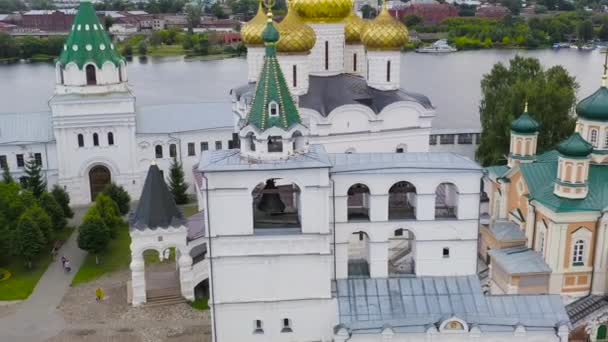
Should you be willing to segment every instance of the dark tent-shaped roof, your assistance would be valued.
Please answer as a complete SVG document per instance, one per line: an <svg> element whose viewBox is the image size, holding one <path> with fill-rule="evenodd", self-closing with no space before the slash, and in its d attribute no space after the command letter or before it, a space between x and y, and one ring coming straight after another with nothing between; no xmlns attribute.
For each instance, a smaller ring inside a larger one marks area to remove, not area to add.
<svg viewBox="0 0 608 342"><path fill-rule="evenodd" d="M170 226L177 227L185 224L185 220L181 212L176 205L172 195L169 190L157 165L154 164L150 166L145 182L137 209L130 219L130 224L132 228L141 230L146 229L166 228Z"/></svg>

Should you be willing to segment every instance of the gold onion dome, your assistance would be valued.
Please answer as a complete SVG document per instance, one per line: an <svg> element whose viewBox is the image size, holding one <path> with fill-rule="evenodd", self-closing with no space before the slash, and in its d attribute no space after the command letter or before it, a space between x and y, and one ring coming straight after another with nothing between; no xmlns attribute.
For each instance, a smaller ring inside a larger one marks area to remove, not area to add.
<svg viewBox="0 0 608 342"><path fill-rule="evenodd" d="M407 42L408 36L408 31L404 24L403 24L389 14L385 2L382 7L380 14L366 25L361 35L361 39L366 48L370 50L398 50Z"/></svg>
<svg viewBox="0 0 608 342"><path fill-rule="evenodd" d="M327 23L340 22L349 15L352 5L352 0L293 0L295 9L296 9L298 15L304 20L308 22L321 23Z"/></svg>
<svg viewBox="0 0 608 342"><path fill-rule="evenodd" d="M277 44L277 48L278 52L291 53L306 52L312 49L316 41L316 35L313 29L302 21L293 7L293 0L289 1L288 12L284 19L277 25L280 34L280 38Z"/></svg>
<svg viewBox="0 0 608 342"><path fill-rule="evenodd" d="M241 29L241 38L245 45L263 45L262 33L266 27L267 17L262 7L262 3L260 0L257 13L250 21L243 25Z"/></svg>
<svg viewBox="0 0 608 342"><path fill-rule="evenodd" d="M366 21L361 18L355 13L353 9L350 13L350 15L345 19L344 24L345 40L347 44L357 44L361 42L361 34L363 30L367 23Z"/></svg>

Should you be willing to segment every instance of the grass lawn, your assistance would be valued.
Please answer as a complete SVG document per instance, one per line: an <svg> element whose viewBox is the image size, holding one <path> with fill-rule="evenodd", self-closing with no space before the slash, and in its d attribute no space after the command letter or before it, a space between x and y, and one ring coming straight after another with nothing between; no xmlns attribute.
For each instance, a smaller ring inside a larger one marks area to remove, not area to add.
<svg viewBox="0 0 608 342"><path fill-rule="evenodd" d="M162 45L155 47L149 46L147 55L151 57L160 57L169 56L184 55L186 52L181 45ZM136 53L136 46L133 51Z"/></svg>
<svg viewBox="0 0 608 342"><path fill-rule="evenodd" d="M198 207L197 203L192 203L194 204L189 204L182 206L180 206L180 208L184 216L187 217L191 216L197 213L198 213Z"/></svg>
<svg viewBox="0 0 608 342"><path fill-rule="evenodd" d="M72 280L72 285L76 285L81 283L90 281L96 279L105 274L126 268L130 263L130 245L131 241L127 224L120 228L115 238L111 240L106 251L99 256L100 261L99 265L95 265L95 257L92 253L87 255L82 265Z"/></svg>
<svg viewBox="0 0 608 342"><path fill-rule="evenodd" d="M199 298L189 304L195 309L202 310L208 310L209 308L208 303L208 299L206 298Z"/></svg>
<svg viewBox="0 0 608 342"><path fill-rule="evenodd" d="M23 260L13 260L7 265L1 267L11 272L12 276L7 280L0 283L0 301L11 300L19 300L26 299L32 292L43 273L45 272L52 260L51 254L52 244L49 244L41 253L39 259L33 262L32 269L28 269ZM68 227L55 235L55 240L67 240L75 228Z"/></svg>

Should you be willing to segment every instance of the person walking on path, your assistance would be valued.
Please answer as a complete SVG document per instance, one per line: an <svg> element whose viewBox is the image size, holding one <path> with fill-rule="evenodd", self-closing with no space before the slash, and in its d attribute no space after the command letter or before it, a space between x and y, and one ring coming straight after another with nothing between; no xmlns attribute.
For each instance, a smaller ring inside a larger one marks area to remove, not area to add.
<svg viewBox="0 0 608 342"><path fill-rule="evenodd" d="M102 289L101 288L97 288L95 292L96 296L96 301L99 302L103 300L104 298L104 294Z"/></svg>

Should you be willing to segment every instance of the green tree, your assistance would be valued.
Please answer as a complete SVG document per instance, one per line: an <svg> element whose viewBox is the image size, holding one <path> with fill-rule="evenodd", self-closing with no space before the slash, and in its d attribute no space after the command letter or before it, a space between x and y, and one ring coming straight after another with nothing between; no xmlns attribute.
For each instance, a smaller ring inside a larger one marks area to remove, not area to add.
<svg viewBox="0 0 608 342"><path fill-rule="evenodd" d="M228 18L228 16L224 11L223 5L218 2L215 2L211 7L211 11L214 16L219 19L224 19Z"/></svg>
<svg viewBox="0 0 608 342"><path fill-rule="evenodd" d="M27 7L22 0L0 0L0 13L11 13L17 11L22 11L27 9Z"/></svg>
<svg viewBox="0 0 608 342"><path fill-rule="evenodd" d="M362 17L365 19L370 19L374 18L377 14L377 10L372 7L368 4L366 4L361 7Z"/></svg>
<svg viewBox="0 0 608 342"><path fill-rule="evenodd" d="M193 33L193 29L199 25L201 20L202 10L202 6L200 1L194 1L189 3L185 7L185 11L187 19L188 31L191 35Z"/></svg>
<svg viewBox="0 0 608 342"><path fill-rule="evenodd" d="M16 255L24 259L28 268L32 268L32 260L40 253L44 246L44 236L34 220L30 217L24 214L19 219L16 232L15 231L13 242Z"/></svg>
<svg viewBox="0 0 608 342"><path fill-rule="evenodd" d="M604 22L606 23L603 23L598 33L598 38L603 41L607 41L608 39L608 23Z"/></svg>
<svg viewBox="0 0 608 342"><path fill-rule="evenodd" d="M9 255L13 254L12 247L12 230L9 225L8 221L7 221L4 213L0 210L0 262L7 260Z"/></svg>
<svg viewBox="0 0 608 342"><path fill-rule="evenodd" d="M54 230L58 231L63 229L67 225L67 221L63 210L61 206L51 194L45 191L40 198L40 205L49 216L52 222Z"/></svg>
<svg viewBox="0 0 608 342"><path fill-rule="evenodd" d="M148 51L146 42L143 39L138 45L137 47L139 55L143 56L147 55L147 53Z"/></svg>
<svg viewBox="0 0 608 342"><path fill-rule="evenodd" d="M582 21L578 24L577 28L577 32L579 40L586 42L592 40L594 33L592 21L587 19L587 20Z"/></svg>
<svg viewBox="0 0 608 342"><path fill-rule="evenodd" d="M8 164L7 164L3 166L2 178L3 182L8 184L9 183L14 183L14 179L11 174L10 171Z"/></svg>
<svg viewBox="0 0 608 342"><path fill-rule="evenodd" d="M118 229L122 222L117 204L108 196L102 193L96 197L94 207L97 213L101 218L105 224L108 228L111 236L113 239L116 235Z"/></svg>
<svg viewBox="0 0 608 342"><path fill-rule="evenodd" d="M71 218L75 215L69 205L70 201L69 194L62 188L59 185L55 184L52 189L51 194L62 209L65 217L67 218Z"/></svg>
<svg viewBox="0 0 608 342"><path fill-rule="evenodd" d="M30 156L30 159L26 162L25 166L26 182L26 188L30 190L35 197L38 198L46 191L47 184L42 174L42 165Z"/></svg>
<svg viewBox="0 0 608 342"><path fill-rule="evenodd" d="M110 183L102 192L109 197L117 204L119 212L121 216L128 214L130 207L131 198L127 191L121 186L114 183Z"/></svg>
<svg viewBox="0 0 608 342"><path fill-rule="evenodd" d="M18 57L20 52L19 47L14 37L4 32L0 32L0 58L14 58Z"/></svg>
<svg viewBox="0 0 608 342"><path fill-rule="evenodd" d="M123 47L121 51L121 53L123 56L130 57L133 55L133 50L132 46L128 43L126 43Z"/></svg>
<svg viewBox="0 0 608 342"><path fill-rule="evenodd" d="M188 203L188 197L186 193L188 185L185 181L183 169L183 165L174 157L170 167L169 188L172 194L176 204L184 204Z"/></svg>
<svg viewBox="0 0 608 342"><path fill-rule="evenodd" d="M95 217L83 223L79 228L79 232L77 240L79 248L95 255L95 260L96 264L99 264L99 254L107 248L111 238L110 230L105 224L103 220L99 217Z"/></svg>
<svg viewBox="0 0 608 342"><path fill-rule="evenodd" d="M43 243L47 243L53 240L53 224L51 218L39 205L35 204L25 210L24 214L33 220L43 235L44 239Z"/></svg>
<svg viewBox="0 0 608 342"><path fill-rule="evenodd" d="M423 23L424 18L420 16L415 14L410 14L412 15L406 15L401 18L402 22L409 28L410 28L419 24Z"/></svg>
<svg viewBox="0 0 608 342"><path fill-rule="evenodd" d="M538 59L517 56L510 60L508 67L500 63L495 64L489 74L484 75L481 82L482 98L480 106L480 118L482 127L481 142L476 154L477 160L484 166L499 164L504 164L509 151L511 122L522 113L525 101L529 101L529 111L531 116L538 121L541 127L539 134L537 152L542 152L552 148L572 132L574 125L574 119L570 114L576 100L575 96L578 86L574 78L562 66L555 66L545 70L541 65Z"/></svg>
<svg viewBox="0 0 608 342"><path fill-rule="evenodd" d="M157 31L153 32L149 39L150 44L154 47L156 47L160 46L163 42L163 37L161 31Z"/></svg>
<svg viewBox="0 0 608 342"><path fill-rule="evenodd" d="M55 7L52 0L30 0L29 5L30 9L37 10L50 10L55 9Z"/></svg>

